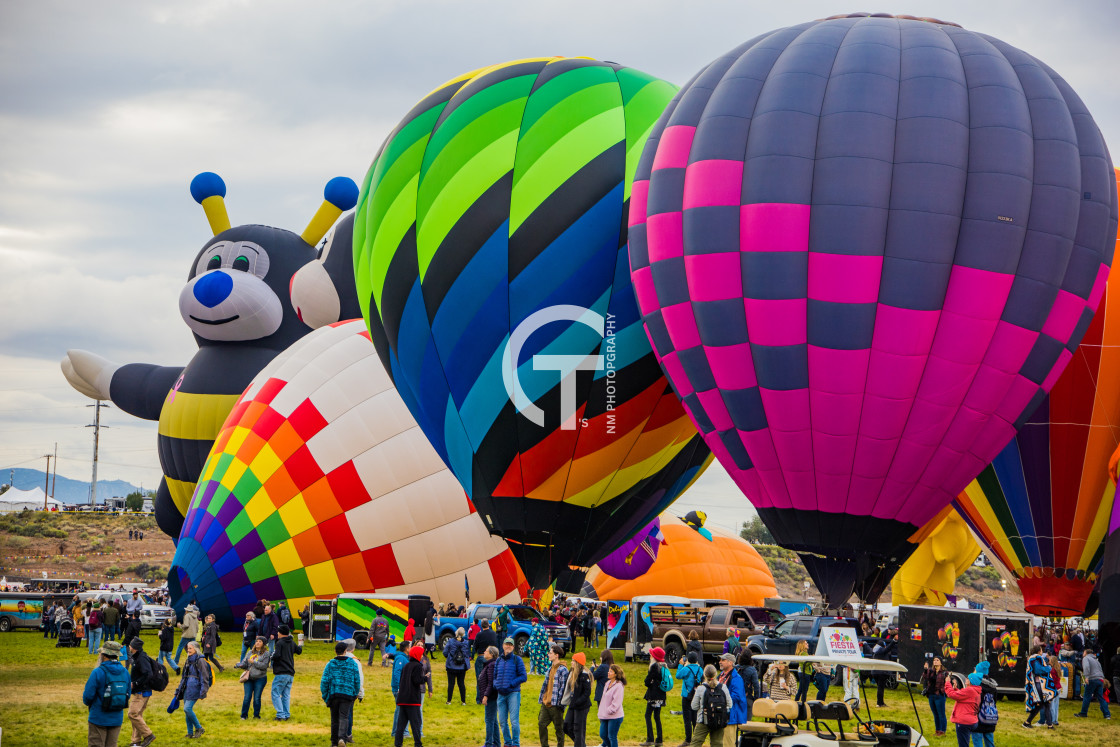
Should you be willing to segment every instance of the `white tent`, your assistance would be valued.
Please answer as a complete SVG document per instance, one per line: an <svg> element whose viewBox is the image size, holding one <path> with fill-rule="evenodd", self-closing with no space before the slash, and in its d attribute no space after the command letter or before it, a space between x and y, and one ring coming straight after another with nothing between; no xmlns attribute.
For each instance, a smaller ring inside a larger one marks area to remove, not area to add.
<svg viewBox="0 0 1120 747"><path fill-rule="evenodd" d="M0 496L0 513L17 512L25 509L34 510L44 510L44 491L39 488L28 490L22 490L12 487ZM46 502L49 507L61 510L63 504L55 499L47 498Z"/></svg>

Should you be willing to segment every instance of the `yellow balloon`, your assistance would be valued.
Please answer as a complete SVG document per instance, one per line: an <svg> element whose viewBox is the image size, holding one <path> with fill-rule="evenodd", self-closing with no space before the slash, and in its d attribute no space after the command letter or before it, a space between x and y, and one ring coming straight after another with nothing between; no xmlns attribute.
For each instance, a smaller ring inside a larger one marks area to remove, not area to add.
<svg viewBox="0 0 1120 747"><path fill-rule="evenodd" d="M899 570L892 581L892 605L923 604L938 606L945 605L946 595L954 593L956 578L973 563L980 552L980 548L969 531L964 521L951 507L947 507L918 532L913 540L919 542L918 548Z"/></svg>

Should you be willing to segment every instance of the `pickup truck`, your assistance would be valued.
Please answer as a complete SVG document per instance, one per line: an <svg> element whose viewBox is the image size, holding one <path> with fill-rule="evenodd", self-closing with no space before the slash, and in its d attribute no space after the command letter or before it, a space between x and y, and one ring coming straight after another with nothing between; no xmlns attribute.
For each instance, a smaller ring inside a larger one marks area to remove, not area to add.
<svg viewBox="0 0 1120 747"><path fill-rule="evenodd" d="M766 631L759 635L752 635L747 640L747 648L754 654L794 654L799 641L804 640L808 642L810 654L815 652L821 629L838 626L852 628L858 631L860 626L855 618L831 616L794 615L786 618L772 630ZM861 642L865 639L860 637Z"/></svg>
<svg viewBox="0 0 1120 747"><path fill-rule="evenodd" d="M515 651L520 655L526 655L525 648L528 642L534 618L541 620L547 634L551 636L556 644L563 646L566 653L572 645L568 626L546 621L546 617L539 611L530 605L508 605L510 621L504 636L513 638L515 642ZM448 618L441 618L437 633L437 644L441 651L445 642L454 636L457 628L461 627L466 631L475 621L488 620L493 625L502 607L500 604L473 604L467 607L466 617Z"/></svg>
<svg viewBox="0 0 1120 747"><path fill-rule="evenodd" d="M705 657L715 658L722 653L728 627L746 631L762 631L783 620L781 614L775 610L765 608L726 606L693 608L667 605L657 605L649 608L653 639L666 651L666 664L674 669L685 653L690 632L697 632Z"/></svg>

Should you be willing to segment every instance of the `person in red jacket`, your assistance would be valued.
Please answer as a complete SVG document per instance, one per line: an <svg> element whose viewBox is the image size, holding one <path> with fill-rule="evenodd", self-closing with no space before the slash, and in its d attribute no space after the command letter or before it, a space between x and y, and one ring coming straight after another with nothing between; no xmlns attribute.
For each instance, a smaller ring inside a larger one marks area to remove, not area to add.
<svg viewBox="0 0 1120 747"><path fill-rule="evenodd" d="M411 643L416 640L415 621L410 617L404 633L403 643Z"/></svg>
<svg viewBox="0 0 1120 747"><path fill-rule="evenodd" d="M956 679L959 675L950 675L945 682L945 692L947 697L955 701L954 708L949 721L955 724L958 747L969 747L972 733L979 721L978 713L981 699L981 687L982 675L974 671L960 689L956 688Z"/></svg>

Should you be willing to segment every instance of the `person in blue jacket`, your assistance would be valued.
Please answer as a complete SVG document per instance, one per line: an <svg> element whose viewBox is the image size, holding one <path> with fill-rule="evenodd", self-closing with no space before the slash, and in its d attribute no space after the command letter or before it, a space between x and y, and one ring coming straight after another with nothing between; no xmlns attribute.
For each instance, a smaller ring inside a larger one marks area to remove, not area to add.
<svg viewBox="0 0 1120 747"><path fill-rule="evenodd" d="M698 664L696 653L689 651L686 662L678 664L675 677L681 684L682 710L685 732L685 743L691 743L693 727L696 721L696 716L691 707L695 687L703 681L703 671Z"/></svg>
<svg viewBox="0 0 1120 747"><path fill-rule="evenodd" d="M720 683L726 685L732 697L732 702L728 722L728 727L732 727L749 721L748 704L745 686L741 676L734 666L736 659L735 655L729 653L721 655L719 665L721 670ZM738 730L733 728L731 734L736 734Z"/></svg>
<svg viewBox="0 0 1120 747"><path fill-rule="evenodd" d="M109 641L102 644L98 651L99 655L99 662L88 677L83 694L83 703L89 708L88 723L88 744L100 747L116 747L123 720L124 711L128 706L131 693L130 673L118 662L121 646L119 642ZM123 703L119 709L105 710L105 700L103 696L107 686L111 682L123 684L124 692Z"/></svg>
<svg viewBox="0 0 1120 747"><path fill-rule="evenodd" d="M458 686L459 694L462 706L466 704L465 674L471 664L470 642L466 640L466 633L461 626L456 630L454 638L450 638L444 643L443 652L445 659L447 678L447 704L451 705L454 687Z"/></svg>
<svg viewBox="0 0 1120 747"><path fill-rule="evenodd" d="M527 681L527 674L523 659L514 653L514 638L507 637L503 644L503 651L496 664L494 686L498 694L497 717L502 730L505 747L520 747L520 728L519 721L521 684Z"/></svg>

